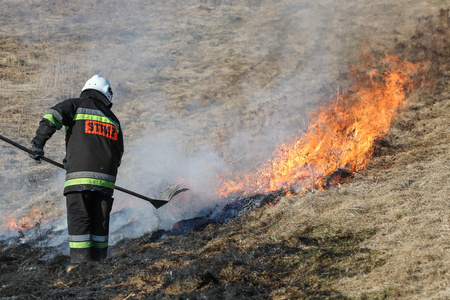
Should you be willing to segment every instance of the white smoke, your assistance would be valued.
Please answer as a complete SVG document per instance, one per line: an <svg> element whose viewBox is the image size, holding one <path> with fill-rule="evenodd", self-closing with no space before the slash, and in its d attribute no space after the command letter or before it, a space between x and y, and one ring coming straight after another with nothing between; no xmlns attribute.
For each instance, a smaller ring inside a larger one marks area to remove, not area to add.
<svg viewBox="0 0 450 300"><path fill-rule="evenodd" d="M129 149L127 157L119 171L119 178L117 185L151 198L159 199L164 191L174 185L181 184L190 190L178 195L170 202L157 210L145 200L131 197L119 192L115 192L116 198L117 220L112 220L111 227L116 229L128 224L127 218L131 218L135 223L143 224L142 228L134 224L131 235L139 235L148 231L162 228L166 229L179 220L192 217L199 213L206 207L210 207L217 204L219 200L215 194L217 181L215 176L224 170L225 164L217 153L208 149L204 149L194 155L188 155L181 140L174 136L168 136L168 132L163 136L145 137L135 141L136 146ZM122 210L127 211L123 217L119 217Z"/></svg>
<svg viewBox="0 0 450 300"><path fill-rule="evenodd" d="M68 14L61 20L47 19L28 7L21 12L29 17L21 34L26 37L54 39L57 46L60 37L66 36L80 41L80 46L86 41L90 48L75 55L61 55L45 75L52 78L52 88L59 90L61 97L77 96L84 80L96 73L108 78L114 89L113 109L121 121L125 137L125 153L118 177L118 185L146 196L158 198L161 192L175 184L182 184L191 190L177 196L168 204L157 210L145 201L117 191L111 222L112 236L123 237L138 236L150 230L165 228L182 219L193 217L222 202L216 195L217 177L225 172L237 170L251 172L268 159L278 145L284 142L307 125L307 113L316 100L307 98L323 85L329 70L321 40L326 38L323 28L333 6L325 7L290 1L278 4L226 0L207 2L210 12L199 10L201 5L196 1L180 1L143 3L139 1L109 1L107 5L90 4L78 7L73 2L66 8L76 12ZM67 78L78 79L71 83L67 85Z"/></svg>
<svg viewBox="0 0 450 300"><path fill-rule="evenodd" d="M96 73L108 78L114 89L113 110L121 121L125 136L125 151L117 185L150 197L158 198L160 193L174 184L182 184L191 190L177 196L168 204L157 210L149 203L116 190L111 226L113 239L138 236L150 230L166 229L181 219L193 217L222 202L215 194L217 176L229 171L255 171L277 147L308 126L308 115L320 101L326 100L340 88L333 82L346 83L345 73L352 64L362 39L371 36L374 30L382 21L402 24L407 18L385 8L386 16L370 16L371 6L384 5L388 8L390 4L361 0L367 10L362 16L355 12L354 2L326 1L193 1L115 1L101 2L61 1L50 5L42 0L31 6L26 0L14 0L1 3L16 23L7 24L10 34L31 42L45 42L49 44L47 66L43 68L38 90L53 99L46 101L42 112L64 98L77 96L86 80ZM61 207L65 201L61 195L63 176L46 169L46 181L20 188L20 184L10 186L0 200L12 201L16 210L49 201ZM30 172L22 172L12 160L10 170L3 167L0 182L5 186L15 180L26 180ZM408 9L423 10L426 5L424 1ZM53 136L59 140L58 149L63 149L62 136ZM2 162L9 159L2 150Z"/></svg>

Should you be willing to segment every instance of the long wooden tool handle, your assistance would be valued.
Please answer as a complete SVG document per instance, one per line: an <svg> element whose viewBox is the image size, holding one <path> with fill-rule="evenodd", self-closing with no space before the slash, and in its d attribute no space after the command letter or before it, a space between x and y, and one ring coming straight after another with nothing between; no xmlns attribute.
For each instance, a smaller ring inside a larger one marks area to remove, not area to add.
<svg viewBox="0 0 450 300"><path fill-rule="evenodd" d="M0 139L22 150L30 154L34 154L34 152L27 148L5 137L1 135L0 134ZM52 160L46 157L44 157L41 159L51 164L60 168L64 169L64 167L62 164Z"/></svg>
<svg viewBox="0 0 450 300"><path fill-rule="evenodd" d="M155 208L158 208L169 202L171 200L165 200L153 199L137 193L118 186L116 184L115 189L150 202ZM1 135L0 134L0 139L26 152L30 154L34 154L34 152L27 148ZM53 160L46 157L44 157L41 159L57 167L64 169L64 165Z"/></svg>

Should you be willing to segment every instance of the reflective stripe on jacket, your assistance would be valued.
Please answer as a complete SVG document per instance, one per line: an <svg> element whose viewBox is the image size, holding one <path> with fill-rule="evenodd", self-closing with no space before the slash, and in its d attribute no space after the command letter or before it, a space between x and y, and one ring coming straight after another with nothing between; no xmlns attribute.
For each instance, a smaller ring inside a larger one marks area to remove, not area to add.
<svg viewBox="0 0 450 300"><path fill-rule="evenodd" d="M94 191L101 191L112 195L114 190L117 172L124 151L122 130L119 121L110 109L112 104L100 93L94 90L84 90L79 98L68 99L55 105L43 116L36 134L36 138L45 143L55 132L65 126L66 130L66 156L64 160L64 166L67 172L64 190L64 194L75 191L89 190Z"/></svg>

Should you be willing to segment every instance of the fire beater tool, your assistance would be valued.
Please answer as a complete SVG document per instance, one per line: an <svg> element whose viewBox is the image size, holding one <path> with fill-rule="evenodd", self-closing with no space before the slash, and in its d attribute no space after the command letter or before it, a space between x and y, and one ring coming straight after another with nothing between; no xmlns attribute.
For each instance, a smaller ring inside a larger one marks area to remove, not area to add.
<svg viewBox="0 0 450 300"><path fill-rule="evenodd" d="M115 189L150 202L155 208L158 208L169 202L173 197L179 194L188 190L188 188L182 188L182 185L177 185L173 186L163 193L161 199L153 199L129 190L115 185ZM28 153L33 154L31 150L13 141L1 135L0 134L0 139ZM64 169L64 165L46 157L44 157L41 159L59 168Z"/></svg>

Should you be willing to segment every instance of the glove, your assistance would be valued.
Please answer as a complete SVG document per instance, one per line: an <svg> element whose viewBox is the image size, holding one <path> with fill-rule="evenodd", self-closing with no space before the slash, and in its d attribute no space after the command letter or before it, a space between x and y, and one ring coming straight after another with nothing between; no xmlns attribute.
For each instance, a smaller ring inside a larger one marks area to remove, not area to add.
<svg viewBox="0 0 450 300"><path fill-rule="evenodd" d="M40 164L44 155L44 149L43 151L44 144L40 141L36 139L33 139L31 143L31 147L30 150L34 153L29 153L29 156L35 160L36 162Z"/></svg>

